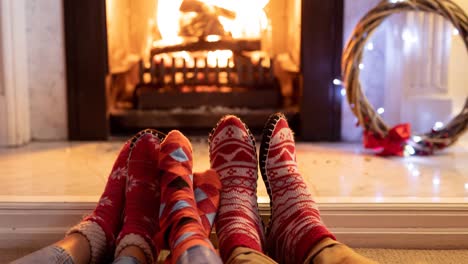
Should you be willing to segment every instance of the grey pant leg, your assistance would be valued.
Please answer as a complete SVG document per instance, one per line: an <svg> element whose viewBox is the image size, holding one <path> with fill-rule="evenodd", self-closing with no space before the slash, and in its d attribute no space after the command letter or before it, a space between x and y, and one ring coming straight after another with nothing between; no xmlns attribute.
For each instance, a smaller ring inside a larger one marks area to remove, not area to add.
<svg viewBox="0 0 468 264"><path fill-rule="evenodd" d="M136 258L129 256L121 256L114 260L113 264L140 264L140 263Z"/></svg>
<svg viewBox="0 0 468 264"><path fill-rule="evenodd" d="M222 261L219 256L215 254L212 250L203 246L193 246L186 251L181 255L177 261L177 264L222 264Z"/></svg>
<svg viewBox="0 0 468 264"><path fill-rule="evenodd" d="M72 257L64 249L57 246L52 245L41 249L21 258L12 262L11 264L48 264L46 263L55 264L74 264Z"/></svg>

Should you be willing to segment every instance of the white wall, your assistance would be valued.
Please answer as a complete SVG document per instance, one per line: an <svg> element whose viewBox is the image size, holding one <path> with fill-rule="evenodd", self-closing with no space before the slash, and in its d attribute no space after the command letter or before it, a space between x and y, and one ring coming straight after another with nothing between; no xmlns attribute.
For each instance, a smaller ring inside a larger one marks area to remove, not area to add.
<svg viewBox="0 0 468 264"><path fill-rule="evenodd" d="M30 102L31 116L31 132L33 140L53 140L66 139L68 134L67 121L66 79L65 56L64 27L63 18L63 0L26 0L26 27L28 47L27 51L28 57Z"/></svg>
<svg viewBox="0 0 468 264"><path fill-rule="evenodd" d="M17 146L27 143L31 140L58 140L67 138L66 84L65 69L63 14L62 0L1 0L0 5L1 9L0 52L0 146Z"/></svg>
<svg viewBox="0 0 468 264"><path fill-rule="evenodd" d="M25 0L2 0L0 3L0 32L2 35L0 38L0 146L14 146L23 144L29 142L30 138L29 94L28 93L28 69L26 52L27 46L25 27L26 16L24 10L25 4Z"/></svg>

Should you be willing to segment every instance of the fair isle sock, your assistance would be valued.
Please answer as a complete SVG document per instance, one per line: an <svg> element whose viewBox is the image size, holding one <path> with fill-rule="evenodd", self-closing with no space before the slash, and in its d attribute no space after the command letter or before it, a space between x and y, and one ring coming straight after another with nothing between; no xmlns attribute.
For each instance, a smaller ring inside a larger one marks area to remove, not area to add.
<svg viewBox="0 0 468 264"><path fill-rule="evenodd" d="M226 116L217 125L210 136L210 156L211 168L217 171L220 177L222 188L220 196L220 205L217 217L215 221L216 230L219 242L219 246L222 259L226 262L234 249L238 247L246 247L257 251L262 252L264 240L262 224L258 211L257 198L256 194L257 190L257 163L256 150L254 140L247 128L240 119L234 116Z"/></svg>
<svg viewBox="0 0 468 264"><path fill-rule="evenodd" d="M221 187L221 183L219 179L219 175L213 170L211 169L201 173L193 173L193 179L194 191L197 209L202 222L203 227L208 235L211 233L212 228L217 212L219 205L219 200Z"/></svg>
<svg viewBox="0 0 468 264"><path fill-rule="evenodd" d="M321 220L319 211L298 169L296 161L294 136L283 114L276 114L271 116L264 130L260 155L260 163L261 171L272 201L272 214L268 237L268 253L277 261L281 263L302 263L311 249L324 238L336 239L328 230Z"/></svg>
<svg viewBox="0 0 468 264"><path fill-rule="evenodd" d="M86 237L90 245L91 253L91 258L90 263L99 263L107 255L114 250L115 242L115 238L121 226L123 206L124 208L124 193L128 170L127 165L127 160L129 155L131 139L122 148L114 164L103 193L96 207L92 213L86 217L77 225L71 228L67 233L67 235L75 233L79 233Z"/></svg>
<svg viewBox="0 0 468 264"><path fill-rule="evenodd" d="M156 253L156 249L153 243L153 238L159 227L159 221L158 217L160 194L159 177L158 160L160 145L160 137L157 132L151 133L148 129L147 132L142 134L132 142L130 154L128 160L128 180L126 186L126 196L123 225L117 240L117 247L114 256L118 256L122 250L129 246L137 246L144 252L148 263L152 263Z"/></svg>
<svg viewBox="0 0 468 264"><path fill-rule="evenodd" d="M191 146L187 138L178 131L171 131L161 145L161 150L159 160L159 165L161 172L161 202L159 218L161 230L159 240L163 247L171 249L170 262L175 263L186 251L195 246L201 246L215 252L214 248L209 240L207 231L203 226L196 204L193 187L192 162L192 151Z"/></svg>

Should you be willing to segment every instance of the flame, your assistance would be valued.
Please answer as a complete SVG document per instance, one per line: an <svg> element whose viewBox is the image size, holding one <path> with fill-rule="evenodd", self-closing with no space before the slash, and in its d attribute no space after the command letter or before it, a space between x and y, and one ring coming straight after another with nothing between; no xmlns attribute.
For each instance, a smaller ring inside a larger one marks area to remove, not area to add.
<svg viewBox="0 0 468 264"><path fill-rule="evenodd" d="M260 38L261 32L267 28L268 24L268 20L264 9L270 0L238 0L234 1L230 0L201 0L199 1L211 6L220 7L231 11L236 14L235 18L231 19L221 16L218 17L220 22L223 26L225 31L229 32L233 38ZM158 27L164 43L170 43L174 44L180 42L179 29L179 22L181 18L181 14L179 10L183 0L158 0L157 17Z"/></svg>
<svg viewBox="0 0 468 264"><path fill-rule="evenodd" d="M214 67L218 64L219 67L227 67L228 65L229 60L233 57L233 52L230 50L217 50L215 51L209 51L207 55L207 60L209 68L210 67Z"/></svg>
<svg viewBox="0 0 468 264"><path fill-rule="evenodd" d="M218 15L218 19L225 31L229 33L234 39L239 38L260 39L263 31L267 29L268 25L268 20L264 9L270 0L199 0L209 6L223 8L235 13L235 17L230 18ZM181 5L184 0L159 0L157 11L157 22L160 34L162 39L153 43L154 46L163 45L173 45L183 43L185 40L179 34L181 19L194 17L197 13L185 13L185 17L181 15L180 9ZM233 52L229 50L218 50L205 52L207 67L234 67L233 56ZM170 55L176 58L184 59L188 67L193 67L195 63L194 57L197 55L186 52L177 52ZM214 42L221 40L222 36L216 35L209 35L205 37L205 41ZM205 66L205 60L197 60L197 66L201 67ZM169 59L164 60L169 62Z"/></svg>

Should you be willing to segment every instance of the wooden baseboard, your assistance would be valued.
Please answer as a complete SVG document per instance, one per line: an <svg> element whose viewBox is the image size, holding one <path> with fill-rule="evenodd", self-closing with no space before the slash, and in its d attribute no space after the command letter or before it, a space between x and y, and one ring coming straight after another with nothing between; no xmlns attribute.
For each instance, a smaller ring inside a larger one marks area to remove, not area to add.
<svg viewBox="0 0 468 264"><path fill-rule="evenodd" d="M396 204L319 203L323 220L340 241L352 247L381 248L436 249L455 249L468 248L468 204L439 203L431 204L414 203ZM44 246L62 238L67 229L78 222L83 216L94 208L95 202L73 202L69 203L53 202L39 202L35 203L25 202L11 202L9 203L0 203L0 248L35 248ZM270 215L268 204L260 204L259 209L263 219L268 220Z"/></svg>

